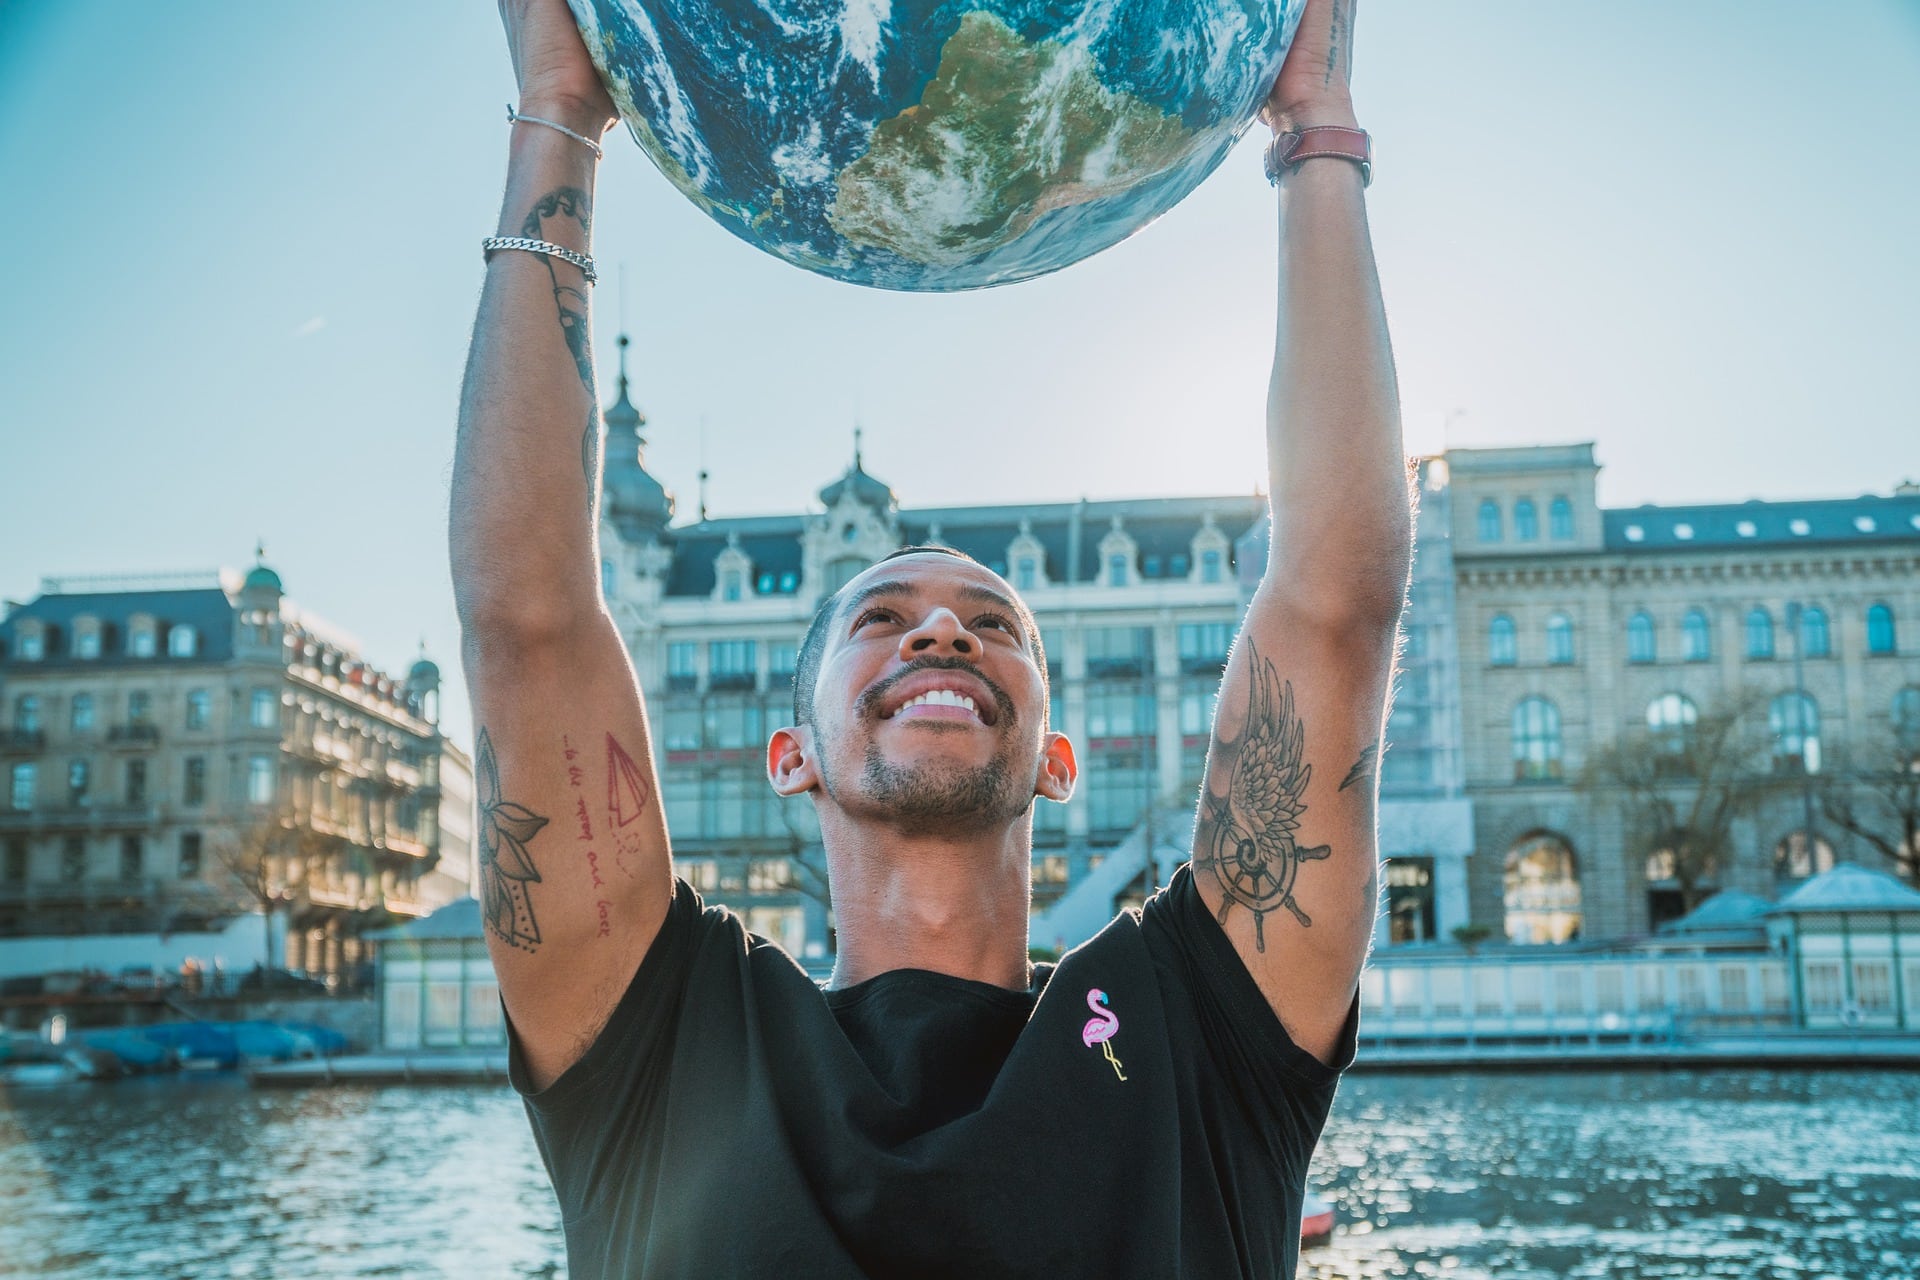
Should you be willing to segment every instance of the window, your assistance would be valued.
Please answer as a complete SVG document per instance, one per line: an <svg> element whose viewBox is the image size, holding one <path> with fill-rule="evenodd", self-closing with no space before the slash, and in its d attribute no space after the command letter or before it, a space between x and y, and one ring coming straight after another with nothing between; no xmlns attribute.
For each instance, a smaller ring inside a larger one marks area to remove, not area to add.
<svg viewBox="0 0 1920 1280"><path fill-rule="evenodd" d="M722 600L735 603L743 598L743 574L737 570L728 570L722 576Z"/></svg>
<svg viewBox="0 0 1920 1280"><path fill-rule="evenodd" d="M710 641L708 647L709 669L709 687L715 689L748 689L754 686L756 676L757 644L755 640L729 640L725 641Z"/></svg>
<svg viewBox="0 0 1920 1280"><path fill-rule="evenodd" d="M1207 623L1181 623L1177 630L1178 655L1182 671L1191 674L1216 674L1222 671L1228 658L1233 635L1233 623L1222 621Z"/></svg>
<svg viewBox="0 0 1920 1280"><path fill-rule="evenodd" d="M769 644L769 685L779 687L788 687L792 684L797 661L797 645L791 642L774 641Z"/></svg>
<svg viewBox="0 0 1920 1280"><path fill-rule="evenodd" d="M183 805L196 807L204 804L206 797L206 757L194 756L185 759L182 792Z"/></svg>
<svg viewBox="0 0 1920 1280"><path fill-rule="evenodd" d="M74 759L69 762L68 781L69 802L75 807L81 806L87 798L90 788L90 762L85 759Z"/></svg>
<svg viewBox="0 0 1920 1280"><path fill-rule="evenodd" d="M10 771L9 807L16 811L29 811L34 807L37 778L37 764L33 762L20 762L13 765Z"/></svg>
<svg viewBox="0 0 1920 1280"><path fill-rule="evenodd" d="M1556 496L1551 502L1549 510L1549 530L1551 539L1555 541L1571 541L1574 537L1572 504L1565 496Z"/></svg>
<svg viewBox="0 0 1920 1280"><path fill-rule="evenodd" d="M1095 687L1087 689L1086 718L1088 736L1092 739L1154 737L1156 729L1155 703L1148 692L1124 687Z"/></svg>
<svg viewBox="0 0 1920 1280"><path fill-rule="evenodd" d="M183 832L180 836L177 874L180 879L197 879L201 871L202 849L202 837L200 832Z"/></svg>
<svg viewBox="0 0 1920 1280"><path fill-rule="evenodd" d="M45 655L45 635L38 624L23 624L17 632L18 657L24 661L41 661Z"/></svg>
<svg viewBox="0 0 1920 1280"><path fill-rule="evenodd" d="M1770 613L1763 607L1756 607L1748 614L1746 622L1746 653L1749 660L1771 660L1774 655L1773 624Z"/></svg>
<svg viewBox="0 0 1920 1280"><path fill-rule="evenodd" d="M72 650L74 657L82 659L96 659L100 657L102 642L101 628L98 622L91 620L76 621L72 642Z"/></svg>
<svg viewBox="0 0 1920 1280"><path fill-rule="evenodd" d="M1107 586L1120 587L1127 585L1128 571L1128 557L1120 552L1107 556Z"/></svg>
<svg viewBox="0 0 1920 1280"><path fill-rule="evenodd" d="M1085 637L1086 673L1089 677L1110 677L1148 674L1152 671L1151 630L1139 627L1095 627L1087 629Z"/></svg>
<svg viewBox="0 0 1920 1280"><path fill-rule="evenodd" d="M1222 551L1215 549L1206 549L1201 552L1200 559L1201 579L1203 583L1214 584L1222 581L1224 564Z"/></svg>
<svg viewBox="0 0 1920 1280"><path fill-rule="evenodd" d="M29 694L18 697L15 702L14 711L14 728L16 732L24 734L33 734L41 731L40 704L38 696Z"/></svg>
<svg viewBox="0 0 1920 1280"><path fill-rule="evenodd" d="M668 685L670 690L685 691L694 689L697 684L697 646L691 642L671 642L668 647Z"/></svg>
<svg viewBox="0 0 1920 1280"><path fill-rule="evenodd" d="M1400 944L1433 941L1437 934L1435 892L1433 882L1433 859L1429 857L1397 857L1388 861L1385 873L1389 944Z"/></svg>
<svg viewBox="0 0 1920 1280"><path fill-rule="evenodd" d="M205 689L195 689L188 692L186 702L185 727L190 730L198 730L207 728L210 721L210 692Z"/></svg>
<svg viewBox="0 0 1920 1280"><path fill-rule="evenodd" d="M263 806L272 803L275 797L276 779L275 763L272 757L264 755L255 755L249 758L247 776L247 798L249 803L256 806Z"/></svg>
<svg viewBox="0 0 1920 1280"><path fill-rule="evenodd" d="M1683 620L1682 629L1682 657L1689 662L1703 662L1711 659L1712 650L1711 625L1705 610L1698 608L1688 610Z"/></svg>
<svg viewBox="0 0 1920 1280"><path fill-rule="evenodd" d="M0 869L0 876L6 883L15 885L24 884L28 877L28 845L23 837L14 836L7 839L5 847L4 867Z"/></svg>
<svg viewBox="0 0 1920 1280"><path fill-rule="evenodd" d="M1034 590L1037 584L1037 566L1034 556L1021 556L1016 561L1016 589L1023 592Z"/></svg>
<svg viewBox="0 0 1920 1280"><path fill-rule="evenodd" d="M1811 696L1798 693L1787 693L1774 698L1769 711L1769 726L1773 736L1773 761L1775 772L1816 774L1820 772L1820 730L1818 706Z"/></svg>
<svg viewBox="0 0 1920 1280"><path fill-rule="evenodd" d="M1478 537L1481 542L1500 542L1503 537L1503 524L1500 506L1493 499L1484 499L1478 509Z"/></svg>
<svg viewBox="0 0 1920 1280"><path fill-rule="evenodd" d="M169 656L179 658L190 658L196 655L198 648L198 633L194 627L187 625L176 625L169 631L167 649Z"/></svg>
<svg viewBox="0 0 1920 1280"><path fill-rule="evenodd" d="M1507 853L1504 872L1505 931L1509 942L1528 944L1558 944L1578 939L1581 925L1581 890L1576 860L1571 846L1559 836L1541 832L1518 841Z"/></svg>
<svg viewBox="0 0 1920 1280"><path fill-rule="evenodd" d="M1517 632L1513 620L1505 614L1499 614L1490 621L1488 632L1488 661L1491 666L1513 666L1517 660Z"/></svg>
<svg viewBox="0 0 1920 1280"><path fill-rule="evenodd" d="M157 638L152 622L135 622L128 632L128 655L137 658L151 658L155 656L157 647Z"/></svg>
<svg viewBox="0 0 1920 1280"><path fill-rule="evenodd" d="M1512 715L1512 749L1516 780L1527 781L1555 780L1562 776L1560 718L1556 705L1544 698L1532 695L1517 704Z"/></svg>
<svg viewBox="0 0 1920 1280"><path fill-rule="evenodd" d="M272 728L278 724L279 700L271 688L254 688L251 692L249 707L249 723L253 728Z"/></svg>
<svg viewBox="0 0 1920 1280"><path fill-rule="evenodd" d="M1217 702L1217 690L1188 687L1181 692L1179 706L1180 733L1185 737L1197 737L1210 731Z"/></svg>
<svg viewBox="0 0 1920 1280"><path fill-rule="evenodd" d="M783 594L792 594L797 591L799 576L796 571L788 570L780 573L778 580L778 591Z"/></svg>
<svg viewBox="0 0 1920 1280"><path fill-rule="evenodd" d="M1651 663L1656 660L1656 637L1654 619L1647 613L1643 611L1633 615L1628 624L1627 631L1628 662L1638 664Z"/></svg>
<svg viewBox="0 0 1920 1280"><path fill-rule="evenodd" d="M728 750L764 746L761 724L761 708L757 703L736 698L711 699L704 709L705 742L707 746Z"/></svg>
<svg viewBox="0 0 1920 1280"><path fill-rule="evenodd" d="M1537 510L1531 499L1520 499L1515 503L1513 515L1516 540L1526 542L1537 541L1539 536L1539 526Z"/></svg>
<svg viewBox="0 0 1920 1280"><path fill-rule="evenodd" d="M121 881L137 881L143 877L144 850L142 837L137 834L128 834L121 837L119 872Z"/></svg>
<svg viewBox="0 0 1920 1280"><path fill-rule="evenodd" d="M1884 603L1874 603L1867 611L1867 648L1870 655L1893 655L1897 650L1894 616L1890 607Z"/></svg>
<svg viewBox="0 0 1920 1280"><path fill-rule="evenodd" d="M1565 613L1555 613L1548 619L1546 631L1547 641L1547 661L1554 665L1569 665L1575 661L1573 622Z"/></svg>
<svg viewBox="0 0 1920 1280"><path fill-rule="evenodd" d="M1896 739L1910 750L1920 747L1920 686L1909 686L1896 693L1891 707L1890 720Z"/></svg>
<svg viewBox="0 0 1920 1280"><path fill-rule="evenodd" d="M140 805L145 803L147 795L147 776L148 762L142 758L127 761L126 770L126 802L130 805Z"/></svg>
<svg viewBox="0 0 1920 1280"><path fill-rule="evenodd" d="M95 718L95 704L93 696L88 693L78 693L73 696L70 708L70 726L72 731L76 733L90 732L94 728Z"/></svg>
<svg viewBox="0 0 1920 1280"><path fill-rule="evenodd" d="M1797 830L1790 833L1777 843L1774 852L1774 867L1776 878L1782 880L1803 880L1832 869L1834 865L1833 847L1825 840L1816 835L1810 847L1805 830Z"/></svg>
<svg viewBox="0 0 1920 1280"><path fill-rule="evenodd" d="M62 881L69 883L79 883L87 879L87 852L84 838L77 835L70 835L63 840L60 871Z"/></svg>
<svg viewBox="0 0 1920 1280"><path fill-rule="evenodd" d="M143 690L135 690L128 693L127 708L128 721L130 725L144 725L149 722L151 710L151 694Z"/></svg>
<svg viewBox="0 0 1920 1280"><path fill-rule="evenodd" d="M1831 656L1830 630L1827 615L1818 607L1808 607L1801 612L1800 643L1803 656L1810 658L1823 658Z"/></svg>
<svg viewBox="0 0 1920 1280"><path fill-rule="evenodd" d="M1697 708L1691 699L1677 693L1668 693L1654 699L1647 707L1646 723L1656 749L1666 756L1683 758L1691 748L1693 732L1697 723Z"/></svg>
<svg viewBox="0 0 1920 1280"><path fill-rule="evenodd" d="M1153 554L1147 554L1142 560L1142 576L1149 578L1157 578L1161 576L1161 570L1162 562L1160 556Z"/></svg>

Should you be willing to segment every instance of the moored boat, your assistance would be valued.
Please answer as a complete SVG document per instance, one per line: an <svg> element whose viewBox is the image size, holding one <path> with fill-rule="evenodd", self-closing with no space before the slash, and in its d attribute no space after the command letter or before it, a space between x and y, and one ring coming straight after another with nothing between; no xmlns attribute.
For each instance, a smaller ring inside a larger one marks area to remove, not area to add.
<svg viewBox="0 0 1920 1280"><path fill-rule="evenodd" d="M1302 1215L1301 1237L1303 1245L1323 1243L1331 1236L1335 1222L1335 1209L1333 1204L1309 1189L1304 1196Z"/></svg>

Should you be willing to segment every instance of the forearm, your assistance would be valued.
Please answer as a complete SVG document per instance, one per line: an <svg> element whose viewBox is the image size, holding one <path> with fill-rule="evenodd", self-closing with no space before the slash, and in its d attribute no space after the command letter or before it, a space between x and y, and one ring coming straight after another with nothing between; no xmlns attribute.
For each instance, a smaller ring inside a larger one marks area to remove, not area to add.
<svg viewBox="0 0 1920 1280"><path fill-rule="evenodd" d="M566 627L599 607L596 502L600 431L589 328L590 288L581 269L563 260L522 250L495 251L487 269L462 389L452 488L450 539L456 605L470 630ZM546 127L523 124L512 129L508 175L497 234L541 240L589 254L595 156L578 141ZM563 107L527 104L524 112L559 120L593 137L595 122L566 120Z"/></svg>
<svg viewBox="0 0 1920 1280"><path fill-rule="evenodd" d="M1278 323L1269 405L1269 452L1273 531L1268 587L1291 597L1305 610L1342 619L1377 619L1390 626L1399 611L1409 566L1411 521L1396 381L1381 291L1367 227L1362 177L1357 164L1325 157L1300 163L1281 182ZM1352 125L1336 114L1302 123Z"/></svg>

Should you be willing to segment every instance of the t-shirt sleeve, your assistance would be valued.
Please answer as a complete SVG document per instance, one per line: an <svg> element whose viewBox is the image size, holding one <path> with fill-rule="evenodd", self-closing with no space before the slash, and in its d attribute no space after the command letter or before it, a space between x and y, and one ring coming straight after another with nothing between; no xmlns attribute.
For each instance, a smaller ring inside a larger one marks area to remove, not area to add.
<svg viewBox="0 0 1920 1280"><path fill-rule="evenodd" d="M1178 988L1169 1004L1189 1007L1202 1044L1205 1087L1232 1096L1243 1114L1267 1137L1275 1155L1296 1179L1302 1177L1330 1110L1340 1075L1355 1056L1359 1008L1357 993L1330 1066L1294 1042L1201 897L1189 867L1181 867L1167 888L1143 910L1143 931L1157 964Z"/></svg>
<svg viewBox="0 0 1920 1280"><path fill-rule="evenodd" d="M688 990L699 949L718 923L732 918L719 911L704 911L696 890L676 879L674 900L658 933L607 1022L587 1051L545 1089L535 1090L518 1040L508 1019L509 1078L524 1100L538 1145L567 1220L585 1214L606 1191L645 1163L647 1140L662 1112L682 1009L699 995Z"/></svg>

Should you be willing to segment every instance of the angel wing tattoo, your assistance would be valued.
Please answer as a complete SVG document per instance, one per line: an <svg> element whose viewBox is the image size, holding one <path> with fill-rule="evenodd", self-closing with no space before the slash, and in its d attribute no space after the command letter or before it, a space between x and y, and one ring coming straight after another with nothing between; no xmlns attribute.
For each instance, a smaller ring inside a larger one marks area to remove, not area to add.
<svg viewBox="0 0 1920 1280"><path fill-rule="evenodd" d="M527 851L527 844L550 821L523 806L503 799L496 757L489 735L483 726L478 737L476 764L481 843L482 907L486 923L504 943L532 951L542 938L531 905L529 885L542 881Z"/></svg>
<svg viewBox="0 0 1920 1280"><path fill-rule="evenodd" d="M1297 715L1291 683L1280 680L1273 665L1250 645L1250 706L1246 723L1235 743L1220 742L1221 753L1231 756L1230 777L1226 795L1215 794L1211 781L1202 798L1199 836L1192 865L1211 872L1224 893L1218 920L1224 926L1235 903L1249 910L1255 919L1257 950L1264 951L1265 914L1284 906L1304 928L1313 923L1293 895L1302 863L1329 858L1331 846L1301 847L1297 838L1313 767L1303 759L1304 727Z"/></svg>

